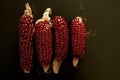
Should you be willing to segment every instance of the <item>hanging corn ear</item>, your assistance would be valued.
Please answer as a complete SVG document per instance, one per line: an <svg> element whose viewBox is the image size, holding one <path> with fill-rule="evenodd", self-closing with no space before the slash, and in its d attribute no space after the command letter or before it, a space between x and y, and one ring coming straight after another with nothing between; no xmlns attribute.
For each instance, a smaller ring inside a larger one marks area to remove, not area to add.
<svg viewBox="0 0 120 80"><path fill-rule="evenodd" d="M86 41L86 30L84 22L83 22L81 17L76 17L76 18L72 20L71 25L71 36L72 48L73 62L73 66L76 67L79 61L82 57L84 53L85 49Z"/></svg>
<svg viewBox="0 0 120 80"><path fill-rule="evenodd" d="M51 29L50 25L51 27L49 13L51 10L49 7L48 9L46 9L45 13L43 15L42 19L40 19L36 21L35 36L36 48L39 62L43 68L45 73L48 72L48 71L50 64L52 56L52 52L53 54L52 49L52 33Z"/></svg>
<svg viewBox="0 0 120 80"><path fill-rule="evenodd" d="M59 71L59 69L64 59L66 58L68 50L68 39L69 41L68 32L68 27L66 22L61 16L57 16L55 17L54 17L53 21L52 21L54 33L54 48L55 58L53 64L53 71L57 74Z"/></svg>
<svg viewBox="0 0 120 80"><path fill-rule="evenodd" d="M28 3L25 5L26 9L24 12L24 13L21 17L19 21L18 28L18 38L19 42L18 40L19 44L19 52L20 60L20 64L25 73L29 73L31 69L33 66L32 58L33 56L33 39L34 29L33 18L31 9Z"/></svg>

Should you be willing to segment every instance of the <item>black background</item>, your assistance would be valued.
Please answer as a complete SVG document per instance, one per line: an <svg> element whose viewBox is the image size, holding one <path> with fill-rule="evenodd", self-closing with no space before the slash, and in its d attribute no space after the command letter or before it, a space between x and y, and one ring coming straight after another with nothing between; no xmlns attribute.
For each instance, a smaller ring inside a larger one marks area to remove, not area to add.
<svg viewBox="0 0 120 80"><path fill-rule="evenodd" d="M44 11L47 7L51 7L53 11L52 18L56 15L60 15L64 17L68 23L69 24L72 19L78 15L80 15L83 17L87 18L87 24L86 22L87 28L88 30L92 28L93 30L93 28L97 30L96 36L87 39L86 51L84 57L80 62L79 66L76 70L72 67L72 63L69 58L66 59L63 64L58 75L56 75L52 72L49 74L43 74L40 68L37 68L37 67L33 69L30 75L24 74L19 64L18 48L16 47L18 46L17 41L17 25L19 18L23 13L24 9L24 4L27 2L24 0L3 0L5 1L0 1L1 3L1 16L0 37L0 71L1 75L0 76L0 80L11 80L9 79L16 80L27 80L28 76L31 80L35 80L34 78L36 77L36 80L116 80L120 80L120 28L120 1L118 0L83 0L82 1L83 5L85 11L84 11L79 14L78 13L79 9L78 2L82 0L29 0L28 1L32 7L35 16L35 20L42 17L42 15Z"/></svg>

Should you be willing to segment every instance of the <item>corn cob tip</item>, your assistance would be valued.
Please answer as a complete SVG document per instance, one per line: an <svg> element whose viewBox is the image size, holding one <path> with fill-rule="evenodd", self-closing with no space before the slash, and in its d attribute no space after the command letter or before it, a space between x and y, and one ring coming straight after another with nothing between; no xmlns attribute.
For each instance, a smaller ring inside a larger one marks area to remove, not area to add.
<svg viewBox="0 0 120 80"><path fill-rule="evenodd" d="M50 16L52 13L52 9L51 8L47 8L45 11L45 12L49 12Z"/></svg>
<svg viewBox="0 0 120 80"><path fill-rule="evenodd" d="M48 16L52 14L52 12L51 8L47 8L43 14L42 20L43 19L49 21L51 20L50 16Z"/></svg>
<svg viewBox="0 0 120 80"><path fill-rule="evenodd" d="M32 17L33 19L32 10L28 2L25 4L25 8L26 8L24 12L24 15L28 15Z"/></svg>
<svg viewBox="0 0 120 80"><path fill-rule="evenodd" d="M49 65L44 65L43 67L44 73L48 73L49 67Z"/></svg>
<svg viewBox="0 0 120 80"><path fill-rule="evenodd" d="M53 62L53 72L56 74L58 74L62 61L59 61L55 59Z"/></svg>
<svg viewBox="0 0 120 80"><path fill-rule="evenodd" d="M82 18L78 16L78 17L75 18L78 19L80 23L82 22Z"/></svg>
<svg viewBox="0 0 120 80"><path fill-rule="evenodd" d="M76 67L77 67L77 66L79 59L77 57L73 57L73 66Z"/></svg>
<svg viewBox="0 0 120 80"><path fill-rule="evenodd" d="M29 3L27 2L25 5L26 10L31 10Z"/></svg>
<svg viewBox="0 0 120 80"><path fill-rule="evenodd" d="M30 73L30 71L24 70L24 73Z"/></svg>

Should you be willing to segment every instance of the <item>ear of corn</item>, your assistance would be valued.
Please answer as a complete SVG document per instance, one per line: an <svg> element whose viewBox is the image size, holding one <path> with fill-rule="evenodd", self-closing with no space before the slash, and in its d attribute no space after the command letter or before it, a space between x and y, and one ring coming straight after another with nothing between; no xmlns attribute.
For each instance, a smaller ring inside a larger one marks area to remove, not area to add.
<svg viewBox="0 0 120 80"><path fill-rule="evenodd" d="M76 18L72 20L71 25L71 36L72 48L73 62L73 66L76 67L78 63L78 62L82 57L84 53L86 42L86 30L84 22L83 22L81 17L76 17Z"/></svg>
<svg viewBox="0 0 120 80"><path fill-rule="evenodd" d="M68 50L68 39L69 41L68 32L68 27L66 22L61 16L58 16L54 17L54 18L52 22L53 28L54 33L53 31L54 35L54 48L55 58L53 64L53 71L56 73L60 72L59 71L59 69L64 59L66 58Z"/></svg>
<svg viewBox="0 0 120 80"><path fill-rule="evenodd" d="M20 60L20 64L25 73L29 73L30 71L33 66L32 58L33 56L33 40L34 28L33 19L30 14L32 14L30 12L26 10L26 12L25 11L24 15L22 15L19 21L18 28L18 38L19 42L18 40L19 44L19 52ZM27 14L26 13L27 11Z"/></svg>
<svg viewBox="0 0 120 80"><path fill-rule="evenodd" d="M42 18L36 21L35 36L36 48L38 56L38 58L39 62L43 68L45 73L47 73L49 69L52 56L53 53L52 48L52 32L50 26L51 28L51 24L49 15L51 11L51 8L47 8L44 13Z"/></svg>

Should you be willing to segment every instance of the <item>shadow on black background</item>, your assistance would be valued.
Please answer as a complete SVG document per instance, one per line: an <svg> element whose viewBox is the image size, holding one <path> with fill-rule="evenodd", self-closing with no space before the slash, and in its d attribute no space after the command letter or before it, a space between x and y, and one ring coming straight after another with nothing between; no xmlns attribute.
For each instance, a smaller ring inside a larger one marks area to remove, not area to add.
<svg viewBox="0 0 120 80"><path fill-rule="evenodd" d="M95 37L88 38L87 41L86 51L83 59L80 61L78 69L73 69L72 64L70 56L67 57L67 58L62 65L60 72L57 76L52 72L49 74L43 74L43 72L39 65L36 62L36 66L32 69L31 74L28 75L23 73L22 69L20 68L19 61L18 51L17 46L18 48L17 39L17 25L19 18L23 13L24 9L24 4L27 2L24 0L12 0L14 1L8 0L3 0L5 1L1 1L1 11L2 15L1 16L1 20L0 33L0 74L1 72L0 80L52 80L120 80L120 51L120 36L119 38L120 30L120 9L119 11L120 6L119 5L120 1L116 0L112 1L113 0L82 0L85 11L80 14L81 16L86 17L88 21L87 20L86 26L87 24L87 29L93 28L97 30L97 33ZM81 0L30 0L30 5L31 5L34 12L35 18L35 20L42 17L42 15L44 11L47 7L51 7L53 11L52 18L56 15L60 15L64 17L67 21L69 25L72 19L78 15L78 7L76 3L80 1ZM26 78L31 78L29 79Z"/></svg>

